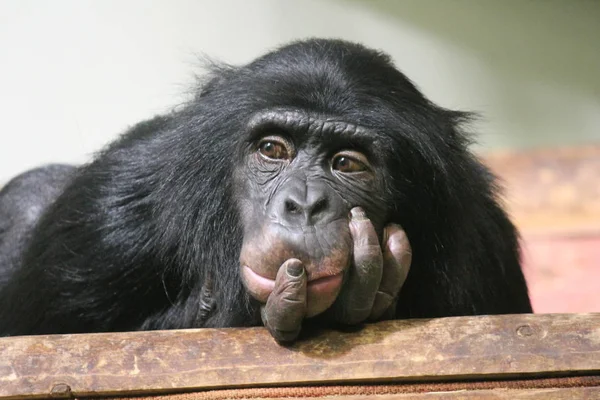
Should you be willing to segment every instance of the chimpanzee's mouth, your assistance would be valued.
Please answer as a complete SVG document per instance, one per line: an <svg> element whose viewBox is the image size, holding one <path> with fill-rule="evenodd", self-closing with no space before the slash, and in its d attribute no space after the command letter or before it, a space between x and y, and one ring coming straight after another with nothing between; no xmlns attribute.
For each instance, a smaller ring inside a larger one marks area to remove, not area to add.
<svg viewBox="0 0 600 400"><path fill-rule="evenodd" d="M267 278L257 273L251 268L244 264L241 269L242 279L244 284L254 298L261 302L265 303L268 297L273 290L275 285L275 280L273 279Z"/></svg>
<svg viewBox="0 0 600 400"><path fill-rule="evenodd" d="M326 275L309 277L307 284L307 289L315 291L325 290L332 285L338 286L343 279L344 272L333 275ZM256 272L251 268L245 265L242 268L242 273L246 279L250 279L263 291L268 291L269 293L274 289L275 279L266 277Z"/></svg>
<svg viewBox="0 0 600 400"><path fill-rule="evenodd" d="M331 305L339 293L343 282L344 271L334 275L316 276L311 279L307 282L307 299L308 305L307 310L308 316L312 316L323 311L330 305ZM275 280L261 275L256 272L249 266L243 265L241 269L242 279L244 284L251 295L260 302L265 303L275 287Z"/></svg>

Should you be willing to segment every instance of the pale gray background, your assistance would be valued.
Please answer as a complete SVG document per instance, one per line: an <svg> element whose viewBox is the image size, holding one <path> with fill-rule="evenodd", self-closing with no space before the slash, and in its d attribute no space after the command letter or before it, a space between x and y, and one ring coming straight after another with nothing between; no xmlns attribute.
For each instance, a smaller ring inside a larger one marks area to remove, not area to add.
<svg viewBox="0 0 600 400"><path fill-rule="evenodd" d="M197 68L198 52L233 63L243 63L288 40L313 36L338 37L359 41L390 53L400 68L433 100L447 107L480 111L484 117L474 128L483 149L567 145L600 141L600 0L475 0L321 1L295 0L215 1L169 0L157 1L135 0L0 0L0 182L27 168L51 161L84 163L97 150L133 123L180 104Z"/></svg>

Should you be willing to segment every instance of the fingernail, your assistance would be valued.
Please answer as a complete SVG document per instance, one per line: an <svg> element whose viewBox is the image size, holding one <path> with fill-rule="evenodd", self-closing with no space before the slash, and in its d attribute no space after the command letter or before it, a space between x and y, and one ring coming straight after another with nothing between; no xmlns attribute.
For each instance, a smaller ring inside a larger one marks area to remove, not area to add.
<svg viewBox="0 0 600 400"><path fill-rule="evenodd" d="M298 277L302 275L304 271L304 266L300 263L292 263L287 266L287 267L286 271L288 275L294 277Z"/></svg>
<svg viewBox="0 0 600 400"><path fill-rule="evenodd" d="M355 220L359 221L362 220L366 220L368 219L366 214L364 210L360 207L355 207L350 210L350 211L352 219Z"/></svg>

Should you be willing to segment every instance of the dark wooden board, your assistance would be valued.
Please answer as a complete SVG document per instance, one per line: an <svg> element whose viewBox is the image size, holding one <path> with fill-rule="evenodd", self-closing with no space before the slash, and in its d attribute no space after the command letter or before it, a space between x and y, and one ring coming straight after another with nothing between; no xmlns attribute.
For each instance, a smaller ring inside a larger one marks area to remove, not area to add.
<svg viewBox="0 0 600 400"><path fill-rule="evenodd" d="M159 393L164 391L338 383L425 381L536 377L577 374L594 374L600 371L600 314L560 314L556 315L526 315L461 317L426 320L392 321L369 325L354 332L324 331L286 348L276 344L264 328L191 330L0 338L0 399L20 396L26 398L68 395L122 395Z"/></svg>

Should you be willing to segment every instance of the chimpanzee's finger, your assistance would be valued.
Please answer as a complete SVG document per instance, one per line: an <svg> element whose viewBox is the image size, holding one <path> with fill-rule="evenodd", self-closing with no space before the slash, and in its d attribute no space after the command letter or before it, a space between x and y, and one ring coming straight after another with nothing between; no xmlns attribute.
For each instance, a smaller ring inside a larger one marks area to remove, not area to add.
<svg viewBox="0 0 600 400"><path fill-rule="evenodd" d="M396 301L400 290L406 279L410 268L412 257L412 252L411 247L405 232L399 225L391 224L385 227L384 234L383 265L383 274L379 288L373 306L369 319L374 320L379 320L389 309L392 318L395 310L390 310L390 308L395 308Z"/></svg>
<svg viewBox="0 0 600 400"><path fill-rule="evenodd" d="M294 259L289 259L282 265L277 274L274 289L268 298L266 303L261 309L261 316L264 324L276 340L280 342L292 341L297 337L300 331L302 322L305 316L307 299L307 277L303 266L300 260Z"/></svg>
<svg viewBox="0 0 600 400"><path fill-rule="evenodd" d="M336 321L347 324L356 324L365 320L369 317L382 276L382 253L375 229L363 210L359 207L355 207L351 211L350 229L354 244L353 251L353 264L348 272L348 278L340 295L334 304Z"/></svg>

